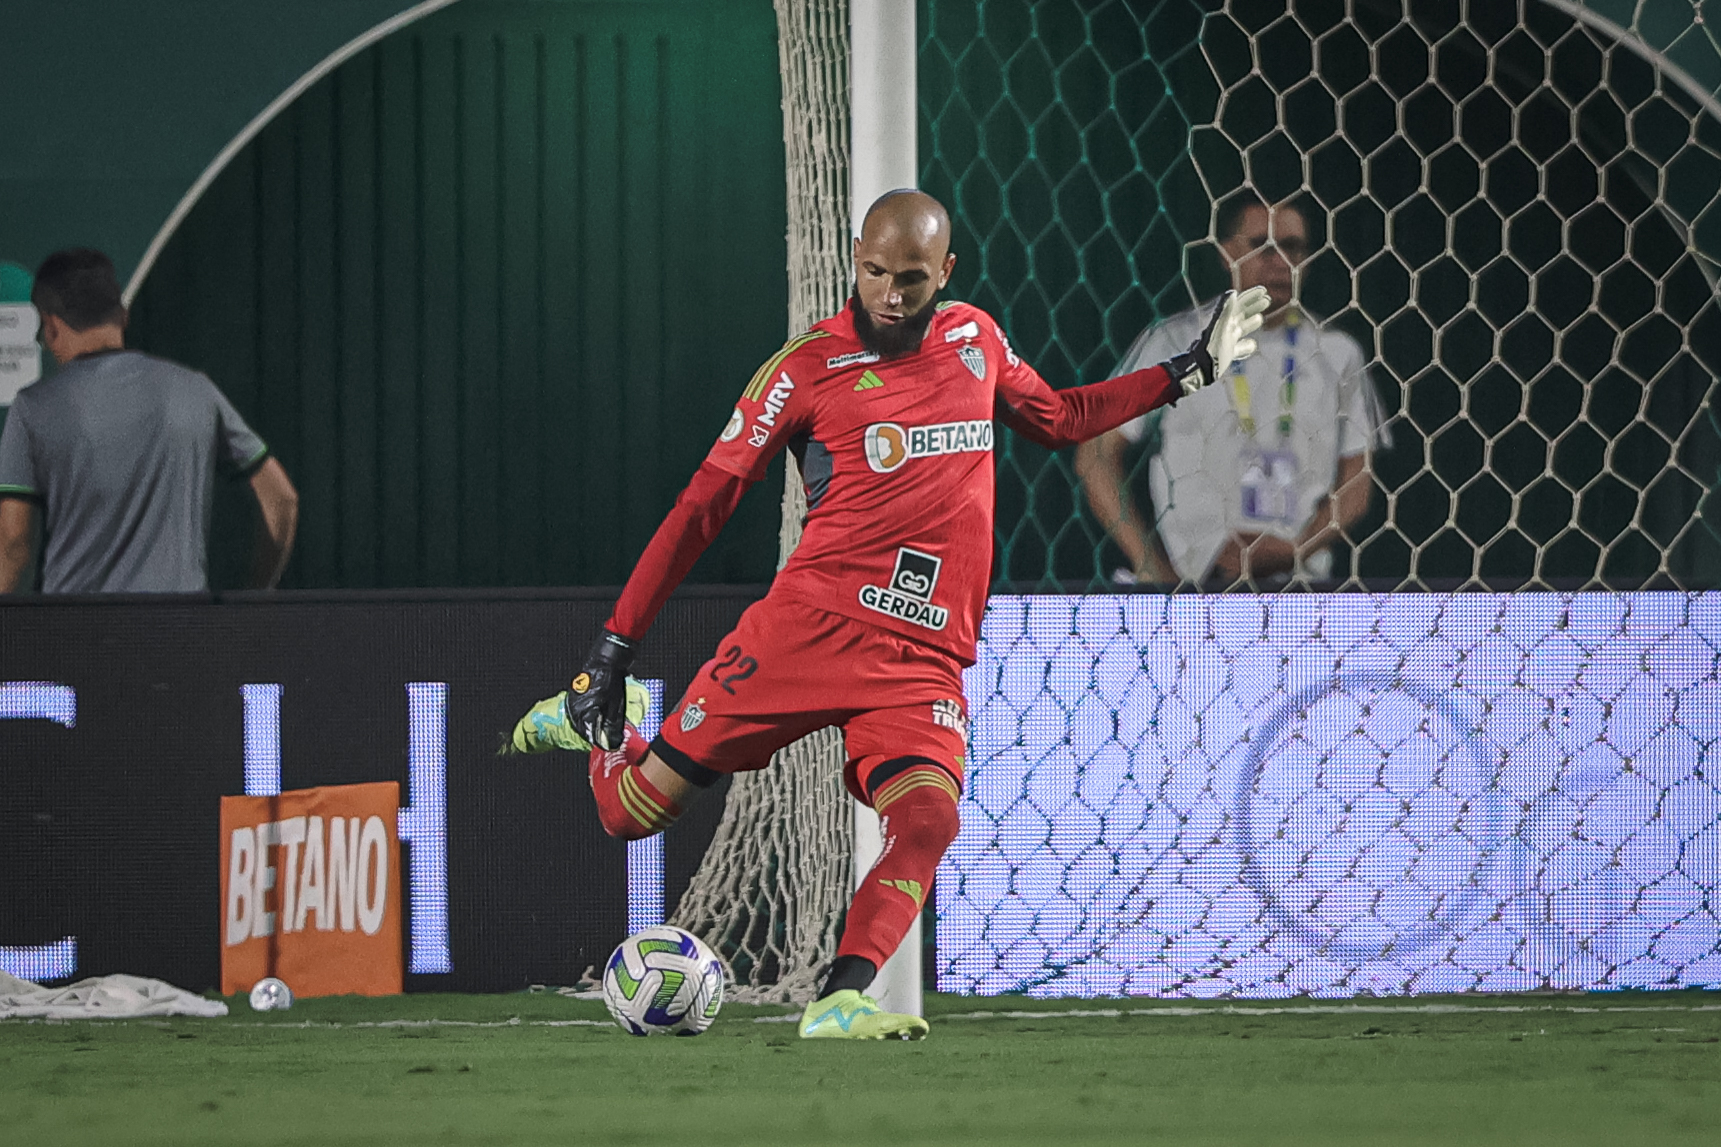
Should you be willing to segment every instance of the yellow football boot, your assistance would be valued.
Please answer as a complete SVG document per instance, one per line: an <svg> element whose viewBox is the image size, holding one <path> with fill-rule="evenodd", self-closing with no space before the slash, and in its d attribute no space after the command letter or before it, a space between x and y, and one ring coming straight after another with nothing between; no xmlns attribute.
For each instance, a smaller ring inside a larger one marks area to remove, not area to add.
<svg viewBox="0 0 1721 1147"><path fill-rule="evenodd" d="M799 1035L805 1039L888 1039L917 1040L925 1038L929 1032L929 1025L925 1020L915 1016L884 1011L874 999L853 989L844 989L808 1004L799 1023Z"/></svg>

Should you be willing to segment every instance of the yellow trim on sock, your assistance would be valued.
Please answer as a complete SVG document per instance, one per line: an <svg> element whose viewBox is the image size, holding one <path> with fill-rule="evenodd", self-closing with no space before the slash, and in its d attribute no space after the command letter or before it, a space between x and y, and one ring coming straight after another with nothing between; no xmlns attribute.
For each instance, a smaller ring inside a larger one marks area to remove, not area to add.
<svg viewBox="0 0 1721 1147"><path fill-rule="evenodd" d="M639 783L633 767L629 766L623 773L620 782L627 787L631 795L639 801L642 806L656 815L662 815L667 811L664 806L650 796Z"/></svg>
<svg viewBox="0 0 1721 1147"><path fill-rule="evenodd" d="M639 786L630 766L621 776L617 788L618 796L626 811L643 826L652 829L663 829L674 819Z"/></svg>
<svg viewBox="0 0 1721 1147"><path fill-rule="evenodd" d="M955 803L959 801L959 793L953 781L941 770L931 766L915 767L888 782L873 797L873 808L881 813L909 792L921 787L931 786L939 788Z"/></svg>

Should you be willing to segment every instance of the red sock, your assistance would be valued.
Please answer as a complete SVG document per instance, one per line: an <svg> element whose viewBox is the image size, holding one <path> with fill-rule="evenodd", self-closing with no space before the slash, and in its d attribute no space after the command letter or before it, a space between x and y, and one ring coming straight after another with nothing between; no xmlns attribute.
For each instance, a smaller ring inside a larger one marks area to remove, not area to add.
<svg viewBox="0 0 1721 1147"><path fill-rule="evenodd" d="M682 810L645 778L637 766L647 753L650 746L630 723L626 726L622 748L616 750L593 749L590 754L589 775L602 824L609 835L630 840L646 838L664 830L681 815Z"/></svg>
<svg viewBox="0 0 1721 1147"><path fill-rule="evenodd" d="M895 951L920 912L940 860L959 829L956 785L942 769L928 765L915 767L886 782L874 796L874 806L881 815L883 852L854 895L837 954L861 956L880 968Z"/></svg>

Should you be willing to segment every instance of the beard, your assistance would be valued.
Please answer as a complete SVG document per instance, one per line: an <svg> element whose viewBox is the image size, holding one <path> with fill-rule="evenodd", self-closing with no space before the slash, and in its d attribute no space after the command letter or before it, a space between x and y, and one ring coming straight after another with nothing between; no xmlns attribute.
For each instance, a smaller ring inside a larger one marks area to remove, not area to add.
<svg viewBox="0 0 1721 1147"><path fill-rule="evenodd" d="M852 289L849 304L858 338L867 350L884 358L898 357L918 350L935 314L937 298L936 292L920 310L904 317L901 321L885 327L877 324L860 301L857 289Z"/></svg>

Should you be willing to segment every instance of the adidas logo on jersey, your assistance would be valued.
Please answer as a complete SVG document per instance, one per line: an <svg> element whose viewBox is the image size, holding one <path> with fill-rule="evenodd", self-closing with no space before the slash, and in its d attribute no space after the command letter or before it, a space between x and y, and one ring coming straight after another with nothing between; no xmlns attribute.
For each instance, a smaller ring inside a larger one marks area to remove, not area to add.
<svg viewBox="0 0 1721 1147"><path fill-rule="evenodd" d="M861 392L872 389L881 388L885 385L884 381L871 370L864 372L860 379L853 387L854 392Z"/></svg>

